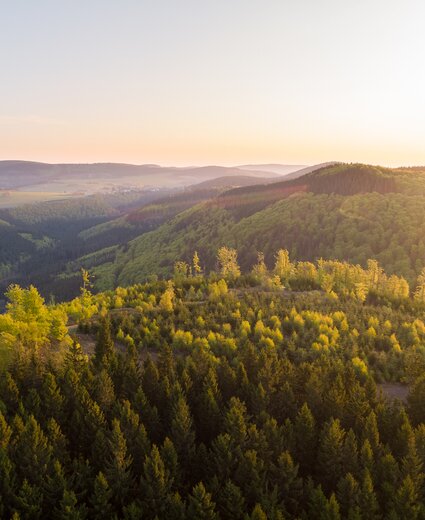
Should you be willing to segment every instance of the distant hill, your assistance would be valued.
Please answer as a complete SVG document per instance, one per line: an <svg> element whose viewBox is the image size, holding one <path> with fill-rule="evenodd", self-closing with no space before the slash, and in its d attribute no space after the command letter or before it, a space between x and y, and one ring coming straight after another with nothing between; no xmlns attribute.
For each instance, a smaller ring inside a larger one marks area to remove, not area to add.
<svg viewBox="0 0 425 520"><path fill-rule="evenodd" d="M266 184L276 182L276 177L272 177L268 179L263 177L259 177L238 175L239 176L234 176L220 177L213 179L201 182L192 186L193 189L205 189L209 188L218 189L228 189L240 187L244 186L248 186L260 184Z"/></svg>
<svg viewBox="0 0 425 520"><path fill-rule="evenodd" d="M273 173L281 176L285 176L298 171L307 167L304 165L295 165L273 164L256 164L254 165L242 165L237 167L240 169L250 171L260 171Z"/></svg>
<svg viewBox="0 0 425 520"><path fill-rule="evenodd" d="M117 187L125 185L159 187L185 186L206 180L220 177L249 176L270 178L279 175L270 172L256 169L244 170L237 167L208 166L202 167L164 167L150 164L144 165L121 164L116 163L72 164L52 164L24 161L0 161L0 189L32 188L36 187L39 191L43 185L47 185L46 191L79 191L94 192L108 188Z"/></svg>
<svg viewBox="0 0 425 520"><path fill-rule="evenodd" d="M336 161L331 161L329 162L321 163L303 168L295 171L286 175L285 176L285 180L290 180L298 178L322 168L335 165L340 163Z"/></svg>

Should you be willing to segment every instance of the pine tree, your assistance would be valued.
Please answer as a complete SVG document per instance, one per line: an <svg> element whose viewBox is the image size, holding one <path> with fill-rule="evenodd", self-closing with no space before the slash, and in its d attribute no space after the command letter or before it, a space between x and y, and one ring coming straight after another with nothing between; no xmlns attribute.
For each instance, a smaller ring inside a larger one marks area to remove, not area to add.
<svg viewBox="0 0 425 520"><path fill-rule="evenodd" d="M314 417L313 416L307 404L304 402L297 415L294 422L294 429L297 461L299 461L301 470L303 474L309 472L314 465L314 460L316 449L316 441L317 437Z"/></svg>
<svg viewBox="0 0 425 520"><path fill-rule="evenodd" d="M335 499L331 505L325 495L320 485L318 487L314 487L314 486L310 488L307 515L308 520L339 520L339 507Z"/></svg>
<svg viewBox="0 0 425 520"><path fill-rule="evenodd" d="M0 518L5 518L10 516L12 502L13 502L14 489L15 485L15 472L11 461L4 447L0 447Z"/></svg>
<svg viewBox="0 0 425 520"><path fill-rule="evenodd" d="M302 479L298 477L298 465L295 464L289 452L285 450L278 458L276 470L276 480L278 487L278 489L283 499L285 507L290 513L295 513L302 490Z"/></svg>
<svg viewBox="0 0 425 520"><path fill-rule="evenodd" d="M373 485L372 479L369 471L366 469L364 472L363 480L360 495L359 501L360 509L362 516L365 520L374 520L378 517L379 507Z"/></svg>
<svg viewBox="0 0 425 520"><path fill-rule="evenodd" d="M78 507L76 495L73 491L65 490L61 501L57 509L55 517L59 520L83 520L87 517L85 507Z"/></svg>
<svg viewBox="0 0 425 520"><path fill-rule="evenodd" d="M377 454L378 449L380 440L379 439L379 434L376 415L372 410L366 419L363 432L363 440L368 440L374 454Z"/></svg>
<svg viewBox="0 0 425 520"><path fill-rule="evenodd" d="M43 487L44 495L44 502L50 510L53 510L61 500L63 497L64 493L68 486L68 483L64 473L64 470L59 460L55 460L53 466L53 473L47 477Z"/></svg>
<svg viewBox="0 0 425 520"><path fill-rule="evenodd" d="M112 499L117 506L122 506L126 503L127 495L132 483L132 477L130 472L130 468L132 461L131 456L128 454L126 442L121 430L120 424L118 419L114 419L112 425L112 430L109 441L109 455L105 470L105 475L112 491Z"/></svg>
<svg viewBox="0 0 425 520"><path fill-rule="evenodd" d="M10 439L12 434L12 431L5 418L1 411L0 412L0 449L6 450L9 444Z"/></svg>
<svg viewBox="0 0 425 520"><path fill-rule="evenodd" d="M43 414L46 419L51 417L59 420L61 416L64 399L58 386L55 378L53 374L47 373L44 378L40 393L40 397L43 403Z"/></svg>
<svg viewBox="0 0 425 520"><path fill-rule="evenodd" d="M170 436L180 461L183 471L186 472L189 468L194 452L195 433L193 429L193 422L189 407L184 397L181 393L173 407L172 414Z"/></svg>
<svg viewBox="0 0 425 520"><path fill-rule="evenodd" d="M169 473L166 469L157 446L153 445L151 452L146 458L143 466L143 470L140 485L140 493L143 499L143 505L144 511L148 516L153 517L164 518L167 510L167 501L171 492L173 483Z"/></svg>
<svg viewBox="0 0 425 520"><path fill-rule="evenodd" d="M197 405L197 414L198 419L197 424L197 430L200 440L208 444L216 437L220 430L221 414L220 406L221 396L217 383L216 370L210 369L204 381Z"/></svg>
<svg viewBox="0 0 425 520"><path fill-rule="evenodd" d="M224 431L229 434L235 446L243 447L247 434L247 423L246 408L245 404L238 399L234 397L230 399L229 408L224 420Z"/></svg>
<svg viewBox="0 0 425 520"><path fill-rule="evenodd" d="M260 504L256 504L254 508L250 517L250 520L267 520L267 516Z"/></svg>
<svg viewBox="0 0 425 520"><path fill-rule="evenodd" d="M1 398L7 407L9 413L16 412L20 401L20 395L18 387L15 381L10 373L6 372L3 378L0 379L1 389Z"/></svg>
<svg viewBox="0 0 425 520"><path fill-rule="evenodd" d="M132 470L136 472L136 477L140 477L140 474L137 474L137 470L141 468L141 464L136 464L136 461L142 461L150 451L151 448L150 443L144 424L140 422L140 417L138 413L132 409L130 402L126 400L124 400L119 407L119 416L120 426L126 441L128 452L133 461Z"/></svg>
<svg viewBox="0 0 425 520"><path fill-rule="evenodd" d="M93 493L90 500L91 505L90 512L90 518L97 520L103 520L112 516L112 509L111 505L112 491L109 486L108 482L102 472L99 472L95 480Z"/></svg>
<svg viewBox="0 0 425 520"><path fill-rule="evenodd" d="M166 471L169 476L170 481L172 481L175 488L178 488L182 483L181 475L178 458L178 455L173 443L167 436L160 450L160 455L163 462Z"/></svg>
<svg viewBox="0 0 425 520"><path fill-rule="evenodd" d="M340 425L340 420L332 420L325 424L321 434L317 460L318 472L325 489L329 490L335 487L337 482L343 475L342 459L343 455L343 448L345 436L345 432Z"/></svg>
<svg viewBox="0 0 425 520"><path fill-rule="evenodd" d="M96 375L94 381L93 396L95 400L105 414L110 410L115 400L114 384L110 376L105 368L102 368Z"/></svg>
<svg viewBox="0 0 425 520"><path fill-rule="evenodd" d="M413 424L416 425L425 422L425 373L416 379L410 389L408 397L409 416L410 416Z"/></svg>
<svg viewBox="0 0 425 520"><path fill-rule="evenodd" d="M15 503L20 514L23 518L34 519L42 518L42 505L43 495L40 487L30 484L27 479L24 479L19 491L15 497Z"/></svg>
<svg viewBox="0 0 425 520"><path fill-rule="evenodd" d="M95 354L94 358L95 364L99 367L107 365L114 354L115 350L114 342L112 338L111 327L111 323L108 315L101 321L96 343L95 348Z"/></svg>
<svg viewBox="0 0 425 520"><path fill-rule="evenodd" d="M410 519L414 520L418 518L419 511L418 496L416 491L415 486L410 476L407 476L403 481L400 486L396 493L395 502L395 510L398 515L398 518L403 519Z"/></svg>
<svg viewBox="0 0 425 520"><path fill-rule="evenodd" d="M344 477L341 478L337 485L337 496L339 503L341 506L341 510L344 517L347 517L350 511L354 513L357 509L360 515L359 503L360 499L360 489L359 485L357 481L351 473L347 473Z"/></svg>
<svg viewBox="0 0 425 520"><path fill-rule="evenodd" d="M215 504L211 498L211 494L207 492L202 482L200 482L194 487L188 500L187 519L190 520L215 520L219 518L215 510Z"/></svg>
<svg viewBox="0 0 425 520"><path fill-rule="evenodd" d="M240 520L244 517L243 513L245 509L245 500L239 487L230 480L227 480L223 488L218 495L218 508L220 516L224 520Z"/></svg>
<svg viewBox="0 0 425 520"><path fill-rule="evenodd" d="M346 473L350 473L353 475L357 475L359 471L358 450L357 440L354 432L351 428L347 434L344 441L343 452L342 456L343 464L343 468Z"/></svg>
<svg viewBox="0 0 425 520"><path fill-rule="evenodd" d="M212 457L211 459L214 465L214 473L220 481L224 481L230 478L233 474L236 468L237 460L237 454L239 451L235 446L234 442L229 434L219 434L216 439L212 443Z"/></svg>
<svg viewBox="0 0 425 520"><path fill-rule="evenodd" d="M179 493L175 493L169 496L167 500L167 520L186 520L186 509L184 504Z"/></svg>
<svg viewBox="0 0 425 520"><path fill-rule="evenodd" d="M162 435L162 428L160 419L157 408L156 406L151 406L141 386L137 391L134 397L134 407L140 417L141 421L145 427L149 437L154 442L158 442Z"/></svg>
<svg viewBox="0 0 425 520"><path fill-rule="evenodd" d="M64 367L74 370L77 374L81 374L87 366L88 360L88 356L83 353L81 346L75 338L74 338L65 356L65 360Z"/></svg>
<svg viewBox="0 0 425 520"><path fill-rule="evenodd" d="M23 430L18 439L14 448L14 456L16 465L19 472L28 482L29 485L41 485L46 477L52 458L52 448L49 443L39 424L32 415L28 419Z"/></svg>

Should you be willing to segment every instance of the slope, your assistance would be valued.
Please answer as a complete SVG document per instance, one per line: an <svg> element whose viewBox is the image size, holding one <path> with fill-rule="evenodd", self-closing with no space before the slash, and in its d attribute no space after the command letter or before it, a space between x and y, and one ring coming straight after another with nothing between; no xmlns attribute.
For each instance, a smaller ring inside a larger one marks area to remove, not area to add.
<svg viewBox="0 0 425 520"><path fill-rule="evenodd" d="M179 259L188 260L197 249L207 269L215 269L215 252L222 244L239 248L241 265L246 269L255 262L257 251L263 251L271 263L273 251L283 246L300 259L309 260L321 257L339 259L364 264L367 258L377 258L389 273L397 273L413 280L425 264L425 177L422 171L414 173L359 165L339 165L323 169L290 182L236 189L187 210L166 222L156 230L139 237L128 243L107 265L92 265L94 272L105 273L118 284L135 283L153 273L164 275L172 270L174 262Z"/></svg>

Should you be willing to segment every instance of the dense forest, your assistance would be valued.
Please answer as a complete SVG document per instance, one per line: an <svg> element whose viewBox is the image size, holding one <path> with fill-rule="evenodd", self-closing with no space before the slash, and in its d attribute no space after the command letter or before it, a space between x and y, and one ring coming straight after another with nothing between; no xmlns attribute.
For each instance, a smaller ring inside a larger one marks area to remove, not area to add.
<svg viewBox="0 0 425 520"><path fill-rule="evenodd" d="M110 222L116 224L125 215L152 203L157 199L169 196L178 190L136 190L123 193L100 194L91 196L58 201L24 205L6 209L0 209L0 292L4 291L11 282L25 284L36 283L47 297L52 294L63 299L70 298L78 294L79 277L74 275L65 279L56 278L65 270L67 263L87 254L110 245L119 245L138 235L139 230L129 225L120 227L119 233L103 236L98 240L89 232L86 238L84 232Z"/></svg>
<svg viewBox="0 0 425 520"><path fill-rule="evenodd" d="M375 260L368 260L365 267L338 261L293 261L283 248L267 261L261 252L250 270L240 269L236 249L221 247L216 254L216 271L206 275L199 253L173 264L173 277L162 281L151 275L150 281L93 295L89 272L83 271L80 296L66 303L47 305L34 287L11 286L7 292L7 310L0 318L0 516L5 518L248 519L417 519L425 517L425 322L425 270L411 286L402 276L387 274ZM409 392L395 400L386 390L388 386Z"/></svg>

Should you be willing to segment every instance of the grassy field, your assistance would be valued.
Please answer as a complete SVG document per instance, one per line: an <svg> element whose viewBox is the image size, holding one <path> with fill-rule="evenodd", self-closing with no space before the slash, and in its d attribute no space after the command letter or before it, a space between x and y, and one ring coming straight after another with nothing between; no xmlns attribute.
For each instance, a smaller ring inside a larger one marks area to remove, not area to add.
<svg viewBox="0 0 425 520"><path fill-rule="evenodd" d="M72 197L74 196L68 193L52 192L34 192L9 190L7 191L0 191L0 208L8 208L26 204L64 199Z"/></svg>

